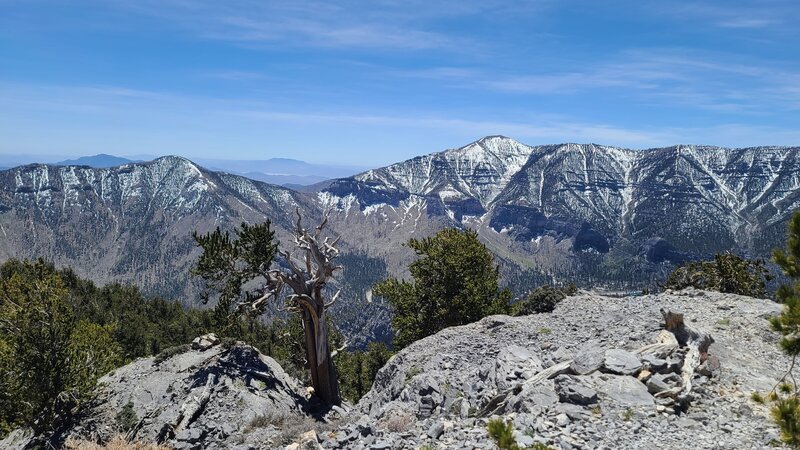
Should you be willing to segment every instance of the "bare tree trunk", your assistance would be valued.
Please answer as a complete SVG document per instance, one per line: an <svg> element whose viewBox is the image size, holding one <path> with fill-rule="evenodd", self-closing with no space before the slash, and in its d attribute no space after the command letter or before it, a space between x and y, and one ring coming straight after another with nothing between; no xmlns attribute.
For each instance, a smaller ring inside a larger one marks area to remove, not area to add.
<svg viewBox="0 0 800 450"><path fill-rule="evenodd" d="M329 404L337 404L341 403L339 391L338 378L331 355L326 322L325 311L323 310L320 318L316 337L317 375L318 382L321 392L318 394L323 401Z"/></svg>
<svg viewBox="0 0 800 450"><path fill-rule="evenodd" d="M676 398L681 401L687 401L691 392L692 386L692 381L696 370L707 358L709 347L715 341L708 333L690 328L685 324L683 314L676 313L662 309L661 312L665 322L665 329L673 334L679 345L687 348L687 352L684 358L684 363L682 367L682 387L674 389L657 394L659 396L671 396Z"/></svg>
<svg viewBox="0 0 800 450"><path fill-rule="evenodd" d="M304 312L302 315L302 321L304 330L306 357L311 378L311 384L318 396L319 394L319 380L315 368L317 364L316 345L316 339L314 329L315 328L309 312Z"/></svg>
<svg viewBox="0 0 800 450"><path fill-rule="evenodd" d="M316 322L310 317L303 319L306 341L306 350L312 384L316 395L326 404L337 404L341 402L339 391L338 379L331 355L324 312Z"/></svg>
<svg viewBox="0 0 800 450"><path fill-rule="evenodd" d="M290 251L281 252L289 270L278 269L269 271L265 276L267 282L264 295L254 303L263 302L270 298L278 297L284 285L288 285L294 293L288 297L288 309L299 314L304 328L305 346L311 381L316 395L326 404L335 405L341 403L337 374L332 360L326 320L326 310L336 302L339 292L327 304L322 294L327 282L341 266L335 266L332 261L338 256L339 251L336 247L337 239L331 241L329 237L320 238L327 221L327 215L319 226L312 232L302 227L300 213L298 209L294 232L295 249L300 252L300 258L295 259Z"/></svg>

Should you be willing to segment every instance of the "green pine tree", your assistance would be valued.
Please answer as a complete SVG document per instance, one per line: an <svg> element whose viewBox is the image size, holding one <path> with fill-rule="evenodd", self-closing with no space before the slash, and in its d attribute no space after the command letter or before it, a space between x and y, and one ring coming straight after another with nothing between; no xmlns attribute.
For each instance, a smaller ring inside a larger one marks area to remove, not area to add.
<svg viewBox="0 0 800 450"><path fill-rule="evenodd" d="M216 297L215 315L218 328L222 330L235 326L241 314L245 313L254 317L263 313L267 303L262 303L260 308L255 310L238 308L241 300L243 304L258 297L259 293L254 290L246 291L244 286L257 280L266 278L273 260L278 252L278 244L274 238L274 233L271 229L271 223L268 219L264 224L250 225L243 222L240 228L234 230L234 235L217 227L213 232L202 235L194 232L193 237L203 251L192 271L193 275L201 277L206 284L202 295L203 301L208 302L212 296Z"/></svg>
<svg viewBox="0 0 800 450"><path fill-rule="evenodd" d="M60 277L48 271L45 263L41 262L28 266L30 278L14 272L10 277L0 277L0 338L2 342L0 376L3 385L4 397L1 401L5 403L0 421L9 424L21 424L26 422L39 431L48 426L61 407L60 394L68 390L69 384L68 350L74 319L71 309L66 301L67 291Z"/></svg>
<svg viewBox="0 0 800 450"><path fill-rule="evenodd" d="M76 324L71 333L67 349L68 389L77 401L81 401L89 395L100 377L123 364L121 347L113 338L114 327L110 325L102 326L82 319Z"/></svg>
<svg viewBox="0 0 800 450"><path fill-rule="evenodd" d="M766 297L766 282L772 278L762 259L749 260L730 252L726 252L715 255L714 259L709 261L698 261L690 262L674 270L663 284L662 287L666 289L680 290L688 287L761 298Z"/></svg>
<svg viewBox="0 0 800 450"><path fill-rule="evenodd" d="M432 237L419 240L411 239L408 244L420 257L410 265L409 269L413 278L412 282L391 278L375 285L375 294L386 298L395 310L392 325L395 332L395 346L400 349L421 338L431 335L447 327L470 323L489 315L509 312L511 293L506 289L499 289L499 268L494 264L492 255L479 240L474 230L444 229Z"/></svg>
<svg viewBox="0 0 800 450"><path fill-rule="evenodd" d="M776 299L785 306L780 315L771 319L771 323L774 329L782 334L780 345L784 352L792 357L791 369L768 397L774 401L772 412L773 417L781 428L783 440L788 444L794 447L800 447L800 393L797 386L786 383L785 380L794 380L791 371L800 352L800 211L796 211L791 220L788 227L787 246L786 250L775 249L773 253L773 260L790 280L789 284L781 286L776 294Z"/></svg>

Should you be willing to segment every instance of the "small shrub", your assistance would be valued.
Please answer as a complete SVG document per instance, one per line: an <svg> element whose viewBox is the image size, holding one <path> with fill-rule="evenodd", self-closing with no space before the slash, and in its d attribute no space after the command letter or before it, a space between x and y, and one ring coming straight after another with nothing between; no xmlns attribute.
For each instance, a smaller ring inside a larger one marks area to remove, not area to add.
<svg viewBox="0 0 800 450"><path fill-rule="evenodd" d="M632 409L628 408L623 412L622 417L624 421L629 421L633 419L634 415L634 413Z"/></svg>
<svg viewBox="0 0 800 450"><path fill-rule="evenodd" d="M271 426L280 429L288 418L282 414L278 414L274 412L269 412L265 414L259 414L253 417L243 429L243 433L249 433L256 429L265 428Z"/></svg>
<svg viewBox="0 0 800 450"><path fill-rule="evenodd" d="M327 422L318 421L308 416L293 416L288 420L284 421L280 429L280 433L275 439L273 443L281 446L285 446L297 441L302 434L311 430L315 430L318 435L335 430L341 425L338 420Z"/></svg>
<svg viewBox="0 0 800 450"><path fill-rule="evenodd" d="M100 444L84 440L78 440L70 439L64 444L64 448L68 450L170 450L170 448L156 444L137 442L128 442L123 436L117 436L106 444Z"/></svg>
<svg viewBox="0 0 800 450"><path fill-rule="evenodd" d="M395 433L408 431L416 420L416 418L414 414L408 411L402 410L394 410L387 417L383 419L381 424L387 431Z"/></svg>
<svg viewBox="0 0 800 450"><path fill-rule="evenodd" d="M512 307L512 315L517 316L534 314L539 313L551 312L555 309L556 305L566 298L566 297L575 293L577 289L574 285L558 288L547 285L542 286L529 293L526 298L516 303Z"/></svg>
<svg viewBox="0 0 800 450"><path fill-rule="evenodd" d="M800 447L800 399L792 395L791 397L781 398L775 401L772 411L773 418L780 427L783 441L793 447Z"/></svg>
<svg viewBox="0 0 800 450"><path fill-rule="evenodd" d="M772 403L772 417L781 429L781 438L787 444L794 447L800 447L800 392L797 386L786 383L785 379L794 379L793 368L800 351L800 211L796 211L789 223L787 237L787 246L785 251L777 249L773 251L773 260L791 280L790 284L782 285L776 293L776 299L783 304L783 310L781 314L770 319L773 329L782 335L780 342L781 349L792 358L792 363L788 371L767 396L766 400Z"/></svg>
<svg viewBox="0 0 800 450"><path fill-rule="evenodd" d="M763 259L748 260L730 252L715 255L714 261L694 261L675 269L663 284L664 289L680 290L688 287L761 298L766 297L766 282L772 279Z"/></svg>
<svg viewBox="0 0 800 450"><path fill-rule="evenodd" d="M220 344L223 349L228 350L232 348L236 343L238 339L229 336L225 336L220 340Z"/></svg>
<svg viewBox="0 0 800 450"><path fill-rule="evenodd" d="M127 432L133 429L138 424L139 420L134 408L133 402L128 402L117 414L115 417L115 422L118 428L122 431Z"/></svg>
<svg viewBox="0 0 800 450"><path fill-rule="evenodd" d="M190 350L191 348L190 344L183 344L181 345L174 346L165 349L155 356L154 360L155 364L160 364L166 360L172 357L186 352Z"/></svg>
<svg viewBox="0 0 800 450"><path fill-rule="evenodd" d="M415 366L412 366L405 374L405 379L406 383L407 383L412 380L415 376L420 374L422 371L419 367Z"/></svg>
<svg viewBox="0 0 800 450"><path fill-rule="evenodd" d="M513 435L513 426L510 422L506 423L503 419L495 419L488 422L487 427L488 434L492 438L499 449L504 450L521 450Z"/></svg>
<svg viewBox="0 0 800 450"><path fill-rule="evenodd" d="M541 334L551 334L552 332L552 330L548 328L542 328L537 331Z"/></svg>

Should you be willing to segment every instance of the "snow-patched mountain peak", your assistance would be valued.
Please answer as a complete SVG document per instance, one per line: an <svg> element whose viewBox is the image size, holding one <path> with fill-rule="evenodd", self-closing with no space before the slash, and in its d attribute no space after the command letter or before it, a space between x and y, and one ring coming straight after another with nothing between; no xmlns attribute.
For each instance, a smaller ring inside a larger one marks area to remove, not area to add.
<svg viewBox="0 0 800 450"><path fill-rule="evenodd" d="M110 168L93 168L86 166L31 165L14 168L8 172L13 175L14 195L22 203L32 202L46 210L56 205L61 209L98 202L106 204L122 204L137 203L141 199L148 199L148 207L160 207L187 211L195 208L207 193L216 189L217 185L206 172L184 157L167 156L145 163L130 163Z"/></svg>
<svg viewBox="0 0 800 450"><path fill-rule="evenodd" d="M567 143L532 147L502 136L488 136L465 146L415 158L348 179L335 181L323 192L336 199L351 198L367 216L385 204L394 209L424 198L428 214L445 216L456 222L478 221L527 243L544 235L571 236L582 242L590 242L599 251L607 251L619 237L640 242L653 237L662 238L681 251L710 252L737 247L760 250L773 244L774 237L784 235L783 225L791 213L800 207L800 147L727 148L698 145L682 145L642 150L635 150L595 144Z"/></svg>
<svg viewBox="0 0 800 450"><path fill-rule="evenodd" d="M190 177L203 177L203 169L187 158L175 155L169 155L160 157L150 162L145 164L163 169L175 171L180 174ZM131 164L126 164L126 166L131 166Z"/></svg>
<svg viewBox="0 0 800 450"><path fill-rule="evenodd" d="M504 188L513 175L524 166L534 149L504 136L488 136L465 146L415 158L383 168L372 170L356 176L356 180L370 183L385 188L402 190L411 194L424 196L433 195L439 196L444 202L454 202L471 198L475 199L483 206L488 205Z"/></svg>

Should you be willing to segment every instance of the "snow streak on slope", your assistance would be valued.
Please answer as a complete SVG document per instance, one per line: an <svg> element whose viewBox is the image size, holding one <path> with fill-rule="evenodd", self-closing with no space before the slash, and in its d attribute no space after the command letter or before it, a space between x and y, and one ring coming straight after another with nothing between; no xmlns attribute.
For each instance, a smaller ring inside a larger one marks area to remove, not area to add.
<svg viewBox="0 0 800 450"><path fill-rule="evenodd" d="M639 151L592 144L566 144L531 147L501 136L490 136L463 147L420 157L335 182L325 194L337 198L354 197L362 213L376 213L384 206L395 208L414 197L426 198L429 215L445 217L458 225L476 224L470 217L478 217L496 230L515 230L504 234L529 241L543 234L579 239L587 233L603 247L624 238L639 242L661 236L679 248L699 252L709 252L722 248L747 247L763 227L785 222L790 212L800 206L800 165L797 148L762 147L739 149L686 145Z"/></svg>
<svg viewBox="0 0 800 450"><path fill-rule="evenodd" d="M423 196L441 193L443 198L454 199L475 198L485 207L503 190L512 177L525 163L534 149L510 139L499 136L492 136L480 140L461 148L419 157L383 168L369 171L354 178L360 181L378 183L388 187Z"/></svg>

